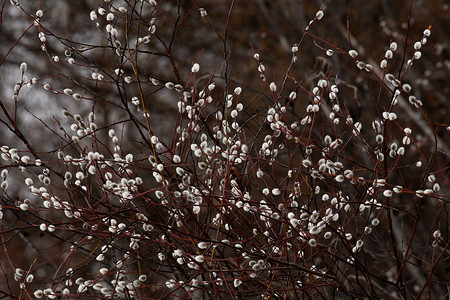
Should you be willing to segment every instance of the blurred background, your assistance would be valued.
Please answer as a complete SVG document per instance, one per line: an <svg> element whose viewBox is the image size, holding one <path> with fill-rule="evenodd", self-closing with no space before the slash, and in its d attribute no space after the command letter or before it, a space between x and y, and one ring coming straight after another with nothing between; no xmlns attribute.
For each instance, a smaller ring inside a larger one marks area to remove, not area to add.
<svg viewBox="0 0 450 300"><path fill-rule="evenodd" d="M299 122L312 98L310 92L320 78L340 81L340 96L353 120L368 124L389 105L392 96L380 83L379 78L358 69L347 51L355 48L359 53L358 59L371 64L383 74L379 67L391 42L397 42L398 48L386 69L413 87L412 93L424 103L422 108L431 123L425 122L442 142L434 154L433 165L443 189L448 190L448 125L448 108L450 64L449 45L449 2L444 0L426 1L344 1L260 0L238 1L213 0L203 1L159 1L157 6L142 5L141 1L46 1L19 0L20 7L3 1L0 16L0 99L3 107L0 113L0 146L5 145L25 153L31 148L45 161L54 161L59 150L75 156L79 153L69 142L62 128L68 129L73 121L60 113L65 108L71 115L80 114L85 120L90 112L95 112L97 125L106 129L98 132L99 138L106 136L112 123L123 140L122 151L137 154L148 153L148 145L138 127L145 133L146 119L142 116L143 104L133 105L133 97L143 99L153 133L168 145L172 142L177 121L177 104L181 93L163 87L171 83L181 85L183 90L203 90L212 82L217 84L212 94L213 102L220 106L226 96L239 86L244 90L240 99L245 108L240 121L245 122L249 140L256 136L264 123L265 115L257 115L274 104L274 98L268 87L269 82L277 82L279 103L287 103L290 91L297 90L297 96L291 105L290 118ZM64 246L63 238L43 240L43 234L17 212L4 214L2 224L2 247L9 249L9 260L1 254L0 290L6 289L7 265L13 263L30 267L38 251L40 263L48 263L51 270L56 270L61 262L51 258ZM448 225L448 206L433 202L424 204L421 241L427 246L431 243L429 233L439 223L444 231ZM434 140L410 112L397 112L399 123L405 124L418 134L416 142L422 151L421 157L432 157ZM413 43L422 40L426 28L431 28L431 35L421 50L422 56L403 74L407 61L414 53ZM7 199L18 202L30 196L22 184L9 183ZM425 178L415 176L414 160L398 181L421 185ZM416 250L424 256L416 263L421 264L431 260L432 252L419 244ZM77 101L63 92L66 87L81 95L81 101ZM350 146L351 159L358 160L360 154L358 145ZM438 285L430 295L431 299L446 292L443 285ZM256 52L265 68L263 81L254 56ZM194 62L200 63L200 72L193 78L191 68ZM28 63L25 81L19 68L22 62ZM105 29L109 23L118 31L116 37ZM438 271L440 281L448 271L448 265ZM33 24L38 9L43 13L38 24ZM10 173L23 180L19 169L11 169ZM106 16L111 10L116 12L113 20L107 21ZM413 219L404 219L401 226L410 227ZM0 169L9 169L9 163L1 160ZM323 19L315 19L318 10L324 10ZM400 208L411 209L411 204L396 203ZM292 47L299 43L298 52L293 56ZM50 278L51 271L42 273L42 278ZM324 136L319 126L315 137ZM151 25L156 26L156 32L149 34ZM417 152L406 155L417 158ZM92 11L98 16L92 20ZM98 81L99 74L105 78ZM126 59L129 54L134 60Z"/></svg>

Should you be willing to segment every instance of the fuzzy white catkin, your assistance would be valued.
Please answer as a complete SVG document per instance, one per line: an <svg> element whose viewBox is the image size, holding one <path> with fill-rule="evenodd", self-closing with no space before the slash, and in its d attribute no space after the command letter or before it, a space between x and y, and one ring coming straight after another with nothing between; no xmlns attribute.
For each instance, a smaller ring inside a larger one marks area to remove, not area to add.
<svg viewBox="0 0 450 300"><path fill-rule="evenodd" d="M207 11L203 8L199 8L199 10L201 17L206 17L207 15Z"/></svg>
<svg viewBox="0 0 450 300"><path fill-rule="evenodd" d="M273 92L276 92L277 88L276 84L273 82L271 82L269 88L270 86L270 90Z"/></svg>
<svg viewBox="0 0 450 300"><path fill-rule="evenodd" d="M321 10L319 10L316 14L316 18L317 20L321 20L324 15L324 12Z"/></svg>
<svg viewBox="0 0 450 300"><path fill-rule="evenodd" d="M191 69L192 74L193 73L197 73L200 69L200 65L198 63L194 63Z"/></svg>
<svg viewBox="0 0 450 300"><path fill-rule="evenodd" d="M388 59L392 59L393 57L393 52L391 50L387 50L385 53L385 58Z"/></svg>
<svg viewBox="0 0 450 300"><path fill-rule="evenodd" d="M8 187L8 182L7 181L3 181L0 186L0 189L6 190Z"/></svg>
<svg viewBox="0 0 450 300"><path fill-rule="evenodd" d="M397 48L397 43L396 42L392 42L390 45L390 50L395 51Z"/></svg>
<svg viewBox="0 0 450 300"><path fill-rule="evenodd" d="M90 12L90 19L93 21L97 20L97 15L95 11L94 10Z"/></svg>
<svg viewBox="0 0 450 300"><path fill-rule="evenodd" d="M201 210L200 206L196 205L194 206L193 207L193 213L195 214L199 214Z"/></svg>
<svg viewBox="0 0 450 300"><path fill-rule="evenodd" d="M241 285L242 283L242 281L238 279L234 279L234 282L233 283L234 287L237 287Z"/></svg>
<svg viewBox="0 0 450 300"><path fill-rule="evenodd" d="M195 262L196 261L200 263L204 261L204 256L202 255L199 255L195 256L194 260L195 258Z"/></svg>
<svg viewBox="0 0 450 300"><path fill-rule="evenodd" d="M63 90L64 94L68 95L72 95L73 93L72 89L68 88L67 88Z"/></svg>
<svg viewBox="0 0 450 300"><path fill-rule="evenodd" d="M348 52L351 57L354 58L358 56L358 52L355 50L351 50Z"/></svg>
<svg viewBox="0 0 450 300"><path fill-rule="evenodd" d="M402 86L404 91L408 93L409 92L411 91L411 86L408 84L403 84L403 86Z"/></svg>
<svg viewBox="0 0 450 300"><path fill-rule="evenodd" d="M27 69L27 64L24 62L22 62L20 66L20 70L23 72L25 72Z"/></svg>
<svg viewBox="0 0 450 300"><path fill-rule="evenodd" d="M44 294L42 290L37 290L34 292L34 296L37 298L42 298Z"/></svg>
<svg viewBox="0 0 450 300"><path fill-rule="evenodd" d="M322 79L320 80L319 81L317 85L322 88L325 88L327 85L327 81Z"/></svg>
<svg viewBox="0 0 450 300"><path fill-rule="evenodd" d="M29 283L31 283L33 280L34 279L34 275L30 274L26 277L26 282Z"/></svg>

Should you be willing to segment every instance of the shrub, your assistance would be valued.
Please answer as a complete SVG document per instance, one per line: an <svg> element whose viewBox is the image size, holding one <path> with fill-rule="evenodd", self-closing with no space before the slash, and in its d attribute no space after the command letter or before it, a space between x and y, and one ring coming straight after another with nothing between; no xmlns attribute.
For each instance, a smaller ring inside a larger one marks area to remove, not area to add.
<svg viewBox="0 0 450 300"><path fill-rule="evenodd" d="M445 91L438 87L449 71L442 44L433 50L435 28L442 39L439 14L433 27L414 14L439 11L433 6L416 7L399 1L383 11L396 16L378 21L354 19L382 11L382 1L376 1L361 10L327 1L320 6L292 1L207 1L106 1L51 4L12 0L3 13L6 18L18 18L10 30L16 41L9 43L2 65L14 82L13 92L5 88L12 100L0 100L6 144L1 147L1 241L2 293L12 298L108 298L141 299L170 298L214 299L399 298L444 297L447 292L448 228L448 154ZM360 33L357 26L367 26L367 32Z"/></svg>

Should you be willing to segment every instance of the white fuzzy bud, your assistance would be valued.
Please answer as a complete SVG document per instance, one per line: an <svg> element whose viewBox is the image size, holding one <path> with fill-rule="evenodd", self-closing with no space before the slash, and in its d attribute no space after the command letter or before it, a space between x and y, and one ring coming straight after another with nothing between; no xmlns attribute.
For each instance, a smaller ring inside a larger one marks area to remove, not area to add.
<svg viewBox="0 0 450 300"><path fill-rule="evenodd" d="M207 15L207 11L203 8L199 8L199 10L201 17L206 17Z"/></svg>
<svg viewBox="0 0 450 300"><path fill-rule="evenodd" d="M22 62L20 66L20 70L23 72L25 72L27 69L27 64L24 62Z"/></svg>
<svg viewBox="0 0 450 300"><path fill-rule="evenodd" d="M321 10L319 10L316 14L316 18L317 20L321 20L324 15L324 12Z"/></svg>
<svg viewBox="0 0 450 300"><path fill-rule="evenodd" d="M273 82L271 82L269 87L272 92L276 92L277 88L276 84Z"/></svg>
<svg viewBox="0 0 450 300"><path fill-rule="evenodd" d="M198 63L194 63L191 69L192 74L193 73L195 73L199 72L200 68L200 65Z"/></svg>
<svg viewBox="0 0 450 300"><path fill-rule="evenodd" d="M351 50L348 52L351 57L354 58L358 56L358 52L355 50Z"/></svg>

